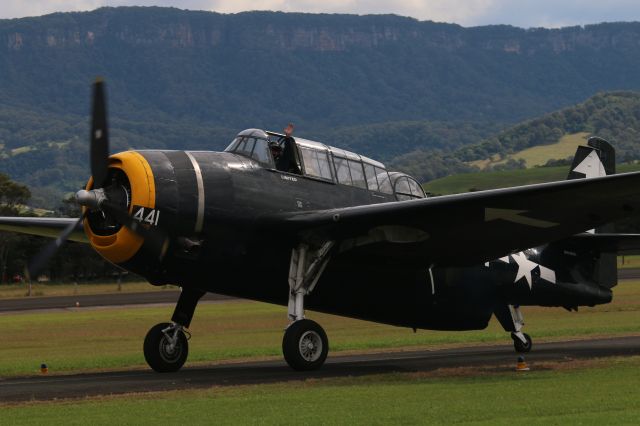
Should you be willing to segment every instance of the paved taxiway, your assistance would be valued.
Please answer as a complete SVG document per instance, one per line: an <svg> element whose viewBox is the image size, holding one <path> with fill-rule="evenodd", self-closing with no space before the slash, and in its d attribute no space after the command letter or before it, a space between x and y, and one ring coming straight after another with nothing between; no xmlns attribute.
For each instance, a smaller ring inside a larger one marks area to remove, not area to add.
<svg viewBox="0 0 640 426"><path fill-rule="evenodd" d="M427 350L392 353L374 353L363 355L337 356L329 357L327 363L319 372L299 373L288 368L283 361L250 362L216 365L205 367L184 368L178 373L158 374L148 370L127 371L51 376L38 376L18 378L0 379L0 401L7 402L12 401L45 400L137 392L172 390L251 384L272 383L317 378L356 376L394 372L427 372L442 368L469 367L478 366L494 368L498 371L508 371L514 367L517 356L510 345L502 345L439 350ZM572 359L640 355L640 336L574 341L556 343L538 343L527 357L528 362L535 371L537 362L550 361L568 362Z"/></svg>

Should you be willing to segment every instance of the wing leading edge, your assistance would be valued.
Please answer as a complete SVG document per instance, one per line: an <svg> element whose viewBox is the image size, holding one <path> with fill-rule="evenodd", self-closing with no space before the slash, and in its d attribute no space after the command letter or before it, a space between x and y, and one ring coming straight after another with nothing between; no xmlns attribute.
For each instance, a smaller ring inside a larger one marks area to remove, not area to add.
<svg viewBox="0 0 640 426"><path fill-rule="evenodd" d="M53 238L57 238L60 233L68 226L72 223L79 220L76 218L58 218L24 217L0 217L0 231L6 231ZM69 238L70 240L83 243L89 243L89 242L80 223Z"/></svg>
<svg viewBox="0 0 640 426"><path fill-rule="evenodd" d="M397 256L403 256L407 262L425 265L471 265L492 260L511 253L570 237L602 225L640 212L640 172L595 178L565 181L431 198L420 200L297 213L283 213L262 218L266 224L303 240L338 240L342 242L342 250L357 247L361 251L397 260Z"/></svg>

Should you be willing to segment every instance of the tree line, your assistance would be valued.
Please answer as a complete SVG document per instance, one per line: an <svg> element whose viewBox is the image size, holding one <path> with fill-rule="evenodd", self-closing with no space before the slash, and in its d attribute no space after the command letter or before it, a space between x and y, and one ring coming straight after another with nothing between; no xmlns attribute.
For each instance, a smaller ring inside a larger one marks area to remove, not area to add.
<svg viewBox="0 0 640 426"><path fill-rule="evenodd" d="M122 271L118 268L100 257L88 244L68 242L63 249L58 252L45 267L41 273L40 278L56 282L84 282L91 281L102 282L121 278ZM22 282L25 278L24 270L28 263L51 239L10 232L0 232L0 281L4 284ZM34 216L33 211L25 207L31 196L31 192L27 186L14 182L5 174L0 173L0 216ZM67 199L56 209L55 214L60 216L75 217L79 216L79 210L73 201Z"/></svg>

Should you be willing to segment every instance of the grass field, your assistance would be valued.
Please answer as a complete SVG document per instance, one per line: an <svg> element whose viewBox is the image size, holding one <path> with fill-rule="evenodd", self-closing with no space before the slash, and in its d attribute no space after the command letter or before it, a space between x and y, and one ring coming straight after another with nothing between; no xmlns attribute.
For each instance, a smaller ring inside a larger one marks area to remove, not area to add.
<svg viewBox="0 0 640 426"><path fill-rule="evenodd" d="M622 269L631 269L640 268L640 256L636 255L632 255L634 256L619 256L618 259L618 267Z"/></svg>
<svg viewBox="0 0 640 426"><path fill-rule="evenodd" d="M156 307L94 308L0 314L0 321L4 336L0 362L0 377L37 374L41 363L47 363L51 374L109 369L146 368L141 349L145 334L154 324L168 320L172 314L173 306ZM282 333L286 322L286 308L254 302L236 301L220 303L202 303L198 308L190 330L192 335L188 365L216 362L224 360L275 357L280 358ZM640 282L624 281L616 289L613 303L572 313L559 309L523 307L527 324L526 330L536 340L559 340L578 337L635 334L640 332ZM465 332L418 331L415 335L411 330L310 312L309 317L321 323L329 335L332 353L376 349L380 350L425 347L436 347L510 342L509 337L494 320L486 330Z"/></svg>
<svg viewBox="0 0 640 426"><path fill-rule="evenodd" d="M640 356L569 363L541 364L528 373L516 373L506 367L498 371L474 371L467 369L444 370L433 373L402 373L350 378L299 381L280 384L145 394L92 398L78 401L33 403L0 407L3 424L16 425L64 424L68 425L157 424L275 424L356 424L377 425L400 424L451 424L456 423L495 424L559 424L637 424L640 418L639 389L637 385L640 380Z"/></svg>
<svg viewBox="0 0 640 426"><path fill-rule="evenodd" d="M559 166L557 167L538 167L508 171L486 172L467 173L450 176L428 182L423 185L426 191L439 195L443 195L467 192L474 190L483 190L524 185L554 181L565 180L568 174L569 166ZM617 166L617 172L622 173L636 171L640 171L640 164L625 164Z"/></svg>
<svg viewBox="0 0 640 426"><path fill-rule="evenodd" d="M579 145L585 145L590 134L586 132L565 135L556 143L548 145L540 145L523 150L507 156L505 159L496 161L496 158L474 161L469 163L483 169L489 166L505 163L509 159L513 159L517 160L521 159L525 160L527 168L544 165L551 159L563 159L571 157L575 154L576 150Z"/></svg>

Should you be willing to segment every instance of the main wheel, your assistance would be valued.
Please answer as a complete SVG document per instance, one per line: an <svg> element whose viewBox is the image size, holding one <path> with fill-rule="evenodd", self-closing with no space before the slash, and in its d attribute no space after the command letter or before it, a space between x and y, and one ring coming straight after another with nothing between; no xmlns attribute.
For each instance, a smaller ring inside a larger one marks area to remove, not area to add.
<svg viewBox="0 0 640 426"><path fill-rule="evenodd" d="M524 338L525 336L526 343L522 342L522 340L512 333L512 335L511 336L514 342L514 347L516 351L516 352L523 353L527 353L531 351L532 345L532 341L531 337L527 334L523 332Z"/></svg>
<svg viewBox="0 0 640 426"><path fill-rule="evenodd" d="M294 369L300 371L306 371L318 369L324 364L328 353L328 339L325 332L321 326L315 322L307 319L303 319L293 322L286 330L283 339L282 346L284 357L289 366Z"/></svg>
<svg viewBox="0 0 640 426"><path fill-rule="evenodd" d="M154 371L162 373L178 371L184 364L188 355L188 341L183 331L178 330L176 344L172 346L169 337L162 331L173 326L169 323L160 323L150 329L145 338L143 347L145 359L148 364ZM168 331L169 334L175 331Z"/></svg>

